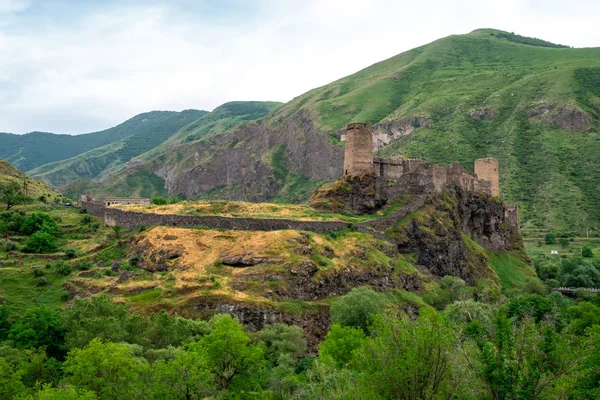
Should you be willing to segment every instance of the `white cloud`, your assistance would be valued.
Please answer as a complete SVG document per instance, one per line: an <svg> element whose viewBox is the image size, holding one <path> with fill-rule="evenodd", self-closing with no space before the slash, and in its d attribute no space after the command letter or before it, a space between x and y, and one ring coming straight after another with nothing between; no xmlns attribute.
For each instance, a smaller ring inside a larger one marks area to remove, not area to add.
<svg viewBox="0 0 600 400"><path fill-rule="evenodd" d="M243 14L203 15L192 9L177 8L170 3L148 5L113 3L67 16L54 16L41 22L32 17L19 15L0 27L0 131L24 132L34 130L77 133L105 128L118 123L138 113L155 109L213 108L230 100L287 100L388 57L453 33L466 33L476 28L493 27L566 44L581 46L599 45L600 39L595 20L600 8L596 1L582 1L574 8L572 2L507 0L501 3L463 0L453 2L425 0L420 2L377 0L323 0L289 1L263 0L255 3L255 14ZM17 13L27 10L27 2L0 0L0 13ZM558 12L562 7L569 7L567 12Z"/></svg>

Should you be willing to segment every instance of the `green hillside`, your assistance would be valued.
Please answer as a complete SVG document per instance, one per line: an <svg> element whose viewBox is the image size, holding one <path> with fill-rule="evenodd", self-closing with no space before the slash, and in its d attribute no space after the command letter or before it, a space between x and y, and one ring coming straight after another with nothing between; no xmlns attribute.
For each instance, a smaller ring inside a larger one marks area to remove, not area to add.
<svg viewBox="0 0 600 400"><path fill-rule="evenodd" d="M213 135L217 135L225 132L237 126L242 123L262 118L270 112L283 104L279 102L239 101L232 101L224 104L216 108L211 112L186 126L169 138L169 140L140 156L141 160L148 161L160 155L170 147L178 144L192 142Z"/></svg>
<svg viewBox="0 0 600 400"><path fill-rule="evenodd" d="M41 196L43 196L52 201L57 197L61 197L61 194L51 189L42 181L30 177L15 168L9 163L1 159L0 160L0 185L4 185L13 182L19 184L24 193L28 196L37 199Z"/></svg>
<svg viewBox="0 0 600 400"><path fill-rule="evenodd" d="M522 221L527 225L568 229L600 225L600 136L598 132L598 120L600 116L600 48L570 48L495 30L481 29L466 35L450 36L390 58L347 77L304 94L282 107L267 123L272 129L302 109L308 109L322 129L333 134L344 128L347 123L357 121L367 122L384 131L392 132L395 124L413 125L412 133L394 140L379 152L384 156L403 155L445 164L457 161L472 172L473 159L481 157L497 157L500 162L502 195L506 200L519 203Z"/></svg>
<svg viewBox="0 0 600 400"><path fill-rule="evenodd" d="M45 164L67 159L90 150L112 143L133 135L141 135L162 137L167 132L172 133L192 121L204 115L207 111L187 110L180 113L168 111L154 111L140 114L119 125L109 129L93 133L77 135L62 135L40 132L33 132L23 135L18 135L6 133L0 133L0 157L6 160L22 171L28 171Z"/></svg>
<svg viewBox="0 0 600 400"><path fill-rule="evenodd" d="M102 198L108 195L113 196L139 196L143 197L168 196L164 180L153 171L156 166L162 164L165 154L180 146L188 147L200 141L225 132L244 123L261 118L283 104L276 102L243 102L228 102L216 108L211 112L185 126L167 140L159 145L133 159L131 163L136 168L131 168L128 164L120 165L111 165L112 169L107 170L97 180L83 179L74 180L61 187L62 191L72 196L77 196L82 192L92 192L97 198ZM63 169L62 174L68 173ZM175 159L179 153L175 152Z"/></svg>
<svg viewBox="0 0 600 400"><path fill-rule="evenodd" d="M186 110L179 113L168 113L166 118L159 119L147 125L147 120L139 125L145 128L132 130L130 135L122 139L86 152L71 158L44 165L30 171L32 175L58 186L79 179L92 179L97 177L108 169L113 168L126 162L133 158L154 148L162 143L180 128L208 114L206 111Z"/></svg>

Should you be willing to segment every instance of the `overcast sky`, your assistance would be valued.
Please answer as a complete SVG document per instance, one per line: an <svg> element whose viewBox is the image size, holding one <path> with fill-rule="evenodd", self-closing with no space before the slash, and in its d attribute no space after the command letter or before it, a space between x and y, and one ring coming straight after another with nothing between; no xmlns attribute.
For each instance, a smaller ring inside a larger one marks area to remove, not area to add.
<svg viewBox="0 0 600 400"><path fill-rule="evenodd" d="M153 110L212 109L225 102L236 100L271 100L285 102L313 88L323 85L401 52L451 34L460 34L484 27L500 29L576 47L600 46L600 0L505 0L499 1L467 0L410 1L398 0L175 0L163 1L116 0L0 0L0 132L24 133L35 130L76 134L109 128L141 112Z"/></svg>

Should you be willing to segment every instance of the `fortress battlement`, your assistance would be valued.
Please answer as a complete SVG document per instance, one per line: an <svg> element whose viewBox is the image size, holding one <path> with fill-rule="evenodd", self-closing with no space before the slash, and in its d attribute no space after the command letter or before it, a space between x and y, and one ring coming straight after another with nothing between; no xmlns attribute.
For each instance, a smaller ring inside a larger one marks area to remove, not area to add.
<svg viewBox="0 0 600 400"><path fill-rule="evenodd" d="M373 135L370 125L362 123L353 123L348 125L345 136L346 142L344 164L344 175L361 175L367 173L371 173L380 178L379 190L381 197L390 198L403 194L416 194L439 193L449 186L457 186L477 194L484 193L496 197L500 196L498 170L498 161L493 158L476 159L474 163L475 175L465 172L458 162L448 166L443 166L421 160L398 157L392 158L375 157L373 153Z"/></svg>

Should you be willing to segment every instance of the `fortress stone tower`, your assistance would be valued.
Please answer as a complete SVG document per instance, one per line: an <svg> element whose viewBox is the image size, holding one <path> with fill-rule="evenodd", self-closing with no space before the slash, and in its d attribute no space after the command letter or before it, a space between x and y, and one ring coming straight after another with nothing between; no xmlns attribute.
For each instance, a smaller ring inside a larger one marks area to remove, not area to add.
<svg viewBox="0 0 600 400"><path fill-rule="evenodd" d="M371 128L369 124L361 123L352 123L347 125L344 164L344 175L359 175L373 170L373 136Z"/></svg>
<svg viewBox="0 0 600 400"><path fill-rule="evenodd" d="M478 179L484 180L490 182L491 186L491 195L497 198L500 194L499 184L498 165L498 161L493 158L484 158L475 160L474 167L474 172Z"/></svg>

